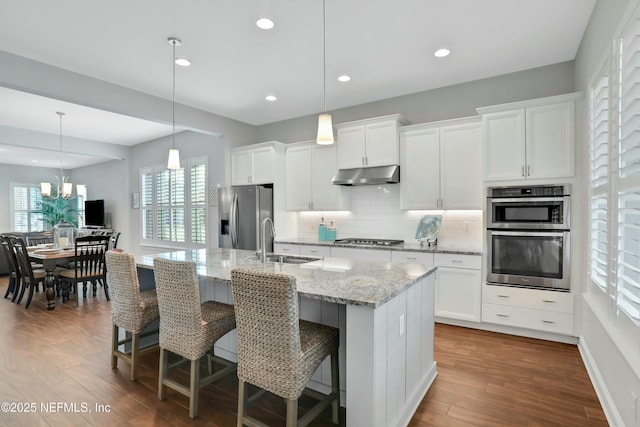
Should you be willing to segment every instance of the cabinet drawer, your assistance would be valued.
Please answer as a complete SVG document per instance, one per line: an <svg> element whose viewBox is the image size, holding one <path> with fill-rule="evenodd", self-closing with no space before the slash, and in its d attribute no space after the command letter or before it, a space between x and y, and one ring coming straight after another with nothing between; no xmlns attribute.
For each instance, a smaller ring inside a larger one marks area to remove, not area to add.
<svg viewBox="0 0 640 427"><path fill-rule="evenodd" d="M300 255L305 255L323 257L329 257L331 249L330 246L322 246L304 245L300 245Z"/></svg>
<svg viewBox="0 0 640 427"><path fill-rule="evenodd" d="M458 268L475 269L480 270L482 263L482 256L468 255L451 254L441 253L434 253L434 264L439 266L446 267Z"/></svg>
<svg viewBox="0 0 640 427"><path fill-rule="evenodd" d="M485 285L483 288L483 294L482 299L484 303L512 306L571 314L573 313L573 295L569 293L530 289L517 288L491 285Z"/></svg>
<svg viewBox="0 0 640 427"><path fill-rule="evenodd" d="M280 254L290 254L299 255L300 251L301 245L292 244L278 243L274 243L274 252Z"/></svg>
<svg viewBox="0 0 640 427"><path fill-rule="evenodd" d="M422 252L400 251L392 251L391 254L392 262L397 263L417 263L430 265L434 265L433 253Z"/></svg>
<svg viewBox="0 0 640 427"><path fill-rule="evenodd" d="M498 324L550 332L568 335L573 335L573 315L571 314L549 311L483 303L482 306L482 318L483 322Z"/></svg>

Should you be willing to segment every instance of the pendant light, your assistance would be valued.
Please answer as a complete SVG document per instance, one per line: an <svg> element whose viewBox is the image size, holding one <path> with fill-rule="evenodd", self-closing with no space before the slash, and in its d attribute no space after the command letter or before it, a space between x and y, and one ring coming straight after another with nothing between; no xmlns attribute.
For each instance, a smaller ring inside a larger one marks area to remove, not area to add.
<svg viewBox="0 0 640 427"><path fill-rule="evenodd" d="M332 119L331 115L327 113L326 102L326 0L323 0L323 91L324 113L319 115L318 119L317 144L324 145L330 145L334 143L332 123Z"/></svg>
<svg viewBox="0 0 640 427"><path fill-rule="evenodd" d="M57 184L55 198L61 197L66 200L72 196L73 184L65 181L69 178L63 175L63 163L62 140L62 119L65 114L64 112L55 112L59 117L59 143L60 165L60 177L56 176ZM52 185L48 182L41 182L41 193L43 197L52 197Z"/></svg>
<svg viewBox="0 0 640 427"><path fill-rule="evenodd" d="M169 44L171 44L173 48L173 58L172 65L173 69L172 80L172 124L173 128L172 135L172 147L169 151L167 166L168 169L181 169L180 163L179 150L175 148L175 80L176 60L176 56L175 52L176 46L181 46L181 40L177 38L173 37L169 37L168 40Z"/></svg>

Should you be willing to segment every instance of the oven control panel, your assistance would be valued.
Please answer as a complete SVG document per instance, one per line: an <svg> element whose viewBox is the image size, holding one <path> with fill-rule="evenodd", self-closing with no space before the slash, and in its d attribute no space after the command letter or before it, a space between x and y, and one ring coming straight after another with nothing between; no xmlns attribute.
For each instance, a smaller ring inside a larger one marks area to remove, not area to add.
<svg viewBox="0 0 640 427"><path fill-rule="evenodd" d="M489 198L505 198L528 197L547 197L568 196L570 193L570 186L568 183L563 185L530 186L523 187L525 186L520 187L516 186L512 187L495 187L489 188L488 195Z"/></svg>

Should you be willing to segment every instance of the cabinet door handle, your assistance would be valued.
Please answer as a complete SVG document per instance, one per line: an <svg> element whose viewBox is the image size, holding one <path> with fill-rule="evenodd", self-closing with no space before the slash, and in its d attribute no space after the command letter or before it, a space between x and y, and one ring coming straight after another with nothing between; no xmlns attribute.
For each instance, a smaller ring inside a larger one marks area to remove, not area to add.
<svg viewBox="0 0 640 427"><path fill-rule="evenodd" d="M365 157L362 157L361 159L361 163L364 167L365 163Z"/></svg>
<svg viewBox="0 0 640 427"><path fill-rule="evenodd" d="M291 250L288 248L282 248L281 251L284 252L288 252Z"/></svg>
<svg viewBox="0 0 640 427"><path fill-rule="evenodd" d="M416 261L418 259L415 257L406 257L406 260Z"/></svg>
<svg viewBox="0 0 640 427"><path fill-rule="evenodd" d="M557 323L555 321L543 320L542 319L542 323L547 324L553 324Z"/></svg>
<svg viewBox="0 0 640 427"><path fill-rule="evenodd" d="M521 169L521 173L522 177L525 177L525 166L523 165Z"/></svg>
<svg viewBox="0 0 640 427"><path fill-rule="evenodd" d="M508 295L498 294L497 297L499 298L503 298L508 299L509 297Z"/></svg>
<svg viewBox="0 0 640 427"><path fill-rule="evenodd" d="M459 264L463 263L463 260L458 260L454 259L450 261L453 263Z"/></svg>
<svg viewBox="0 0 640 427"><path fill-rule="evenodd" d="M496 314L497 317L506 318L510 317L509 316L505 314Z"/></svg>
<svg viewBox="0 0 640 427"><path fill-rule="evenodd" d="M542 301L545 303L556 303L556 301L554 300L547 300L543 299Z"/></svg>
<svg viewBox="0 0 640 427"><path fill-rule="evenodd" d="M527 176L530 176L531 174L530 169L531 169L530 165L527 165Z"/></svg>
<svg viewBox="0 0 640 427"><path fill-rule="evenodd" d="M310 253L318 253L318 251L316 250L310 250Z"/></svg>

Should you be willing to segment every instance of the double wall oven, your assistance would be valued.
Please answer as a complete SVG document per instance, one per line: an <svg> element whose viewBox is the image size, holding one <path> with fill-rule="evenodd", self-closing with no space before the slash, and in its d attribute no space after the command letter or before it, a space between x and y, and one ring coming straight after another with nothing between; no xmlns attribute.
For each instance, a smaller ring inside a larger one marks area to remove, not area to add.
<svg viewBox="0 0 640 427"><path fill-rule="evenodd" d="M570 291L570 185L561 185L502 187L492 187L487 190L487 225L488 259L487 284L564 291Z"/></svg>

